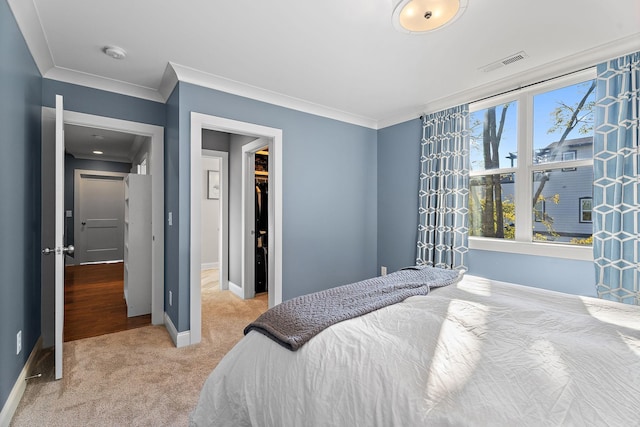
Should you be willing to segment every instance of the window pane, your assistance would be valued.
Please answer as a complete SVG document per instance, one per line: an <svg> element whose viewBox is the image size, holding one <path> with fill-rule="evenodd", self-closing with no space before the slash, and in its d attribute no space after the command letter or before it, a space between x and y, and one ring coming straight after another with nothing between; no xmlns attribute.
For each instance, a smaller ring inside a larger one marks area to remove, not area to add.
<svg viewBox="0 0 640 427"><path fill-rule="evenodd" d="M593 111L595 103L595 81L588 81L534 96L534 141L533 154L534 164L575 160L592 158L593 124Z"/></svg>
<svg viewBox="0 0 640 427"><path fill-rule="evenodd" d="M509 103L470 113L470 125L471 129L470 144L470 156L471 170L486 170L516 167L517 151L517 102L513 101Z"/></svg>
<svg viewBox="0 0 640 427"><path fill-rule="evenodd" d="M567 243L581 245L591 245L593 228L591 220L593 169L590 165L565 171L565 169L558 169L533 173L533 192L535 204L531 201L534 210L533 221L533 240L538 241Z"/></svg>
<svg viewBox="0 0 640 427"><path fill-rule="evenodd" d="M491 237L509 239L515 239L515 224L514 183L513 174L496 174L491 175L471 177L470 182L469 214L470 232L471 236Z"/></svg>

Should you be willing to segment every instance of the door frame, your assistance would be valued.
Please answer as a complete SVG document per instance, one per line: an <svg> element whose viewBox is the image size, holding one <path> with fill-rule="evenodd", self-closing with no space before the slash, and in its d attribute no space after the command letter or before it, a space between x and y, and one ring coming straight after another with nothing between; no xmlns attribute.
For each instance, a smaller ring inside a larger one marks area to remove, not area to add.
<svg viewBox="0 0 640 427"><path fill-rule="evenodd" d="M201 205L200 200L202 192L201 164L202 150L202 131L206 129L215 131L252 136L265 139L270 152L270 204L268 245L270 255L268 259L269 283L273 285L273 292L269 292L269 308L282 302L282 166L283 143L282 129L273 128L195 112L191 112L190 123L190 235L190 329L177 344L178 347L201 342L202 327L200 261L201 263L200 245Z"/></svg>
<svg viewBox="0 0 640 427"><path fill-rule="evenodd" d="M148 160L148 173L152 175L152 308L152 324L159 325L164 323L164 128L159 126L64 110L64 124L68 124L124 132L149 137L151 141ZM48 118L55 117L55 109L48 107L42 107L42 120Z"/></svg>
<svg viewBox="0 0 640 427"><path fill-rule="evenodd" d="M229 290L228 274L229 266L228 267L229 259L229 207L228 203L229 197L229 153L221 151L202 149L202 157L212 158L216 158L220 159L220 184L219 225L220 232L218 236L219 244L219 285L221 290Z"/></svg>
<svg viewBox="0 0 640 427"><path fill-rule="evenodd" d="M242 228L241 262L242 268L242 275L243 299L250 299L255 297L255 256L256 252L255 207L255 195L256 191L255 180L255 153L269 144L265 138L258 138L258 139L242 146L242 211L241 218ZM272 204L268 203L268 210L267 217L271 215L270 209Z"/></svg>

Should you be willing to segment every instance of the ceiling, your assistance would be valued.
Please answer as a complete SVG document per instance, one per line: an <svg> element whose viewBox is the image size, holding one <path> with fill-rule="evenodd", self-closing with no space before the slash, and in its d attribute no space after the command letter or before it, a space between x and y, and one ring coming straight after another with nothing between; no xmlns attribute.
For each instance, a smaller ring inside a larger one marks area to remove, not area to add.
<svg viewBox="0 0 640 427"><path fill-rule="evenodd" d="M44 77L116 91L164 102L179 79L378 129L416 116L421 112L449 106L565 72L580 69L606 59L640 49L640 2L636 0L468 0L466 12L452 24L428 34L414 35L397 32L392 23L393 0L325 0L316 2L293 0L186 0L116 0L100 1L60 0L8 0L37 64ZM105 45L115 45L127 50L127 59L114 60L101 52ZM524 51L524 59L488 72L483 67Z"/></svg>
<svg viewBox="0 0 640 427"><path fill-rule="evenodd" d="M132 162L145 141L150 138L122 132L75 125L65 124L64 132L65 144L65 151L76 158L83 159L90 159L128 163ZM93 151L101 151L103 154L97 154Z"/></svg>

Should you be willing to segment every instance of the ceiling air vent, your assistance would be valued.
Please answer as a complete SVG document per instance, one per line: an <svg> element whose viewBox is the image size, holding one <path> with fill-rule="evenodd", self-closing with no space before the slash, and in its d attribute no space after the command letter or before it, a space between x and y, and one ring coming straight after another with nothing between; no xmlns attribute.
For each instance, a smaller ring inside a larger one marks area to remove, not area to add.
<svg viewBox="0 0 640 427"><path fill-rule="evenodd" d="M481 71L488 72L495 70L504 66L509 65L524 59L529 56L523 51L517 53L500 60L484 66L479 68Z"/></svg>

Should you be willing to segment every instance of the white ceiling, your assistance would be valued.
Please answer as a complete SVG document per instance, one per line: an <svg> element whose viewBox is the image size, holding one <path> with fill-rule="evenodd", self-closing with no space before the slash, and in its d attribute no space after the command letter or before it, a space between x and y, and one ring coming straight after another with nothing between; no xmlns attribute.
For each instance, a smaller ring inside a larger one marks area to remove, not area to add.
<svg viewBox="0 0 640 427"><path fill-rule="evenodd" d="M563 72L576 70L614 56L640 49L640 0L469 0L466 12L451 25L423 36L398 33L391 22L392 0L267 0L117 0L91 1L69 0L8 0L41 72L45 77L98 87L164 102L177 78L375 128L405 120L424 111L474 99L499 89L509 89ZM480 68L523 50L528 58L487 73ZM123 47L129 55L123 60L114 60L101 53L105 44Z"/></svg>
<svg viewBox="0 0 640 427"><path fill-rule="evenodd" d="M75 125L65 124L64 134L65 140L65 151L77 158L131 163L147 138L149 137L145 137L122 132ZM103 154L96 154L92 151L102 151Z"/></svg>

